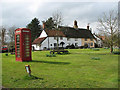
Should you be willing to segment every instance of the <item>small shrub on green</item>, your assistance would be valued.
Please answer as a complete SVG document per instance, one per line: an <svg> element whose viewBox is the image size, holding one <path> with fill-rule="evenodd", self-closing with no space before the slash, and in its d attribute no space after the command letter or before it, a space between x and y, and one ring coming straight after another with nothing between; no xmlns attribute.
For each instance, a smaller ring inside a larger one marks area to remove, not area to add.
<svg viewBox="0 0 120 90"><path fill-rule="evenodd" d="M49 57L48 53L47 55L46 53L46 57Z"/></svg>
<svg viewBox="0 0 120 90"><path fill-rule="evenodd" d="M56 57L56 54L46 54L46 57Z"/></svg>
<svg viewBox="0 0 120 90"><path fill-rule="evenodd" d="M108 47L104 47L104 49L110 49Z"/></svg>
<svg viewBox="0 0 120 90"><path fill-rule="evenodd" d="M51 55L54 57L56 57L56 54Z"/></svg>
<svg viewBox="0 0 120 90"><path fill-rule="evenodd" d="M91 50L98 51L101 49L95 48Z"/></svg>
<svg viewBox="0 0 120 90"><path fill-rule="evenodd" d="M6 53L5 56L8 56L8 53Z"/></svg>
<svg viewBox="0 0 120 90"><path fill-rule="evenodd" d="M52 54L50 54L49 57L52 57Z"/></svg>
<svg viewBox="0 0 120 90"><path fill-rule="evenodd" d="M120 51L113 51L113 54L116 54L120 55Z"/></svg>
<svg viewBox="0 0 120 90"><path fill-rule="evenodd" d="M95 60L100 60L100 58L98 57L93 57L90 59Z"/></svg>

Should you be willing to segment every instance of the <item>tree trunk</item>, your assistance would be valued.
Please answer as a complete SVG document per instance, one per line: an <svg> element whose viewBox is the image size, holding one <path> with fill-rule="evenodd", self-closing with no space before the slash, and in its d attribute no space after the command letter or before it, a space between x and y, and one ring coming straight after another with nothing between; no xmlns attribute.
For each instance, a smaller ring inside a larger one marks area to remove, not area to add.
<svg viewBox="0 0 120 90"><path fill-rule="evenodd" d="M57 51L59 48L59 44L58 46L59 43L59 39L57 35Z"/></svg>
<svg viewBox="0 0 120 90"><path fill-rule="evenodd" d="M112 45L110 46L111 52L112 54L113 51L113 46Z"/></svg>

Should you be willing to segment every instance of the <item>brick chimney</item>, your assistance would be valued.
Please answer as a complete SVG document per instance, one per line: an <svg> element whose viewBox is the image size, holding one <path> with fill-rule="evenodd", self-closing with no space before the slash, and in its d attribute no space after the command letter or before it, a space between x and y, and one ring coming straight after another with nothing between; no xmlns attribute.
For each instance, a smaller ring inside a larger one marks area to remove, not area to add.
<svg viewBox="0 0 120 90"><path fill-rule="evenodd" d="M77 30L78 27L76 19L74 22L74 28L76 28Z"/></svg>
<svg viewBox="0 0 120 90"><path fill-rule="evenodd" d="M88 22L87 29L88 31L89 29L89 24Z"/></svg>
<svg viewBox="0 0 120 90"><path fill-rule="evenodd" d="M45 27L45 22L43 22L43 30Z"/></svg>

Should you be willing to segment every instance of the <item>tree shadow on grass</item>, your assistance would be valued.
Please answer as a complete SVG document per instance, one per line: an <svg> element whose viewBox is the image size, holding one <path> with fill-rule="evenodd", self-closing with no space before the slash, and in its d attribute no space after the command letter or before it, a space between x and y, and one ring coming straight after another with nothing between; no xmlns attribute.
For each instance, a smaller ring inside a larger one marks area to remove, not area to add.
<svg viewBox="0 0 120 90"><path fill-rule="evenodd" d="M40 78L33 75L29 76L30 75L28 75L24 76L24 79L27 80L33 80L38 79L43 80L43 78Z"/></svg>
<svg viewBox="0 0 120 90"><path fill-rule="evenodd" d="M58 64L62 65L71 64L68 62L56 62L44 61L33 60L30 62L42 63L54 64Z"/></svg>

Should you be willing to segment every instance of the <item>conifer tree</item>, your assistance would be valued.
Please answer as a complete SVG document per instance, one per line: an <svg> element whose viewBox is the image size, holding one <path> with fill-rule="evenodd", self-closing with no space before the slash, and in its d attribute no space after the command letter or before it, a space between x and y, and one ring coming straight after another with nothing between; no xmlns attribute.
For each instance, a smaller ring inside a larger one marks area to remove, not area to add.
<svg viewBox="0 0 120 90"><path fill-rule="evenodd" d="M28 27L31 31L31 38L32 42L37 38L38 38L42 30L41 25L38 24L40 23L39 20L37 18L33 18L35 19L31 19L33 20L27 25L27 29Z"/></svg>

